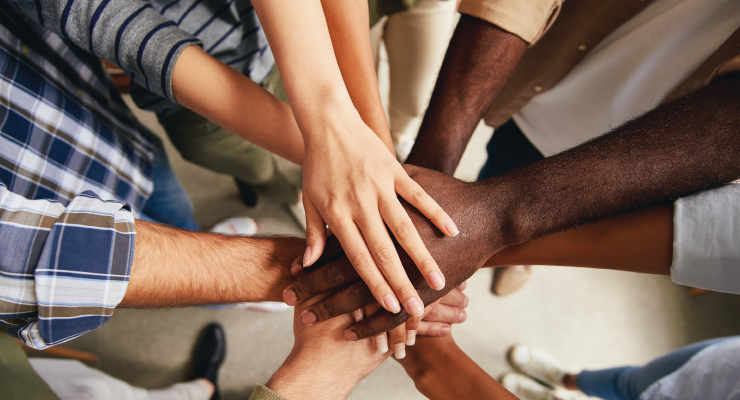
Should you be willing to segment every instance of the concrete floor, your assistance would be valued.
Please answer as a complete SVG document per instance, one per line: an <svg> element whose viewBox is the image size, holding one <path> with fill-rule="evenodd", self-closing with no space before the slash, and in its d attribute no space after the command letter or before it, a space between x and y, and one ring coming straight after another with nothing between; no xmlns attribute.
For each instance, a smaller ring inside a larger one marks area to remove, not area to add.
<svg viewBox="0 0 740 400"><path fill-rule="evenodd" d="M530 283L521 291L505 298L494 297L489 291L491 270L482 270L470 279L467 294L471 299L467 322L453 329L453 334L462 348L495 378L509 369L504 355L510 344L525 342L543 347L574 368L594 368L643 363L676 347L708 338L740 334L740 321L737 317L740 297L711 292L691 299L686 294L686 288L673 284L669 277L640 275L620 272L537 266ZM219 378L224 399L247 399L255 384L267 382L292 347L291 312L268 314L237 309L184 308L165 310L117 310L111 321L104 326L69 343L70 347L89 351L101 356L97 368L130 383L149 388L161 387L182 380L197 333L213 320L223 324L227 333L228 353ZM231 178L208 171L184 161L169 146L168 150L175 170L194 200L198 222L206 229L226 217L245 215L257 218L262 233L301 234L289 215L279 207L261 202L253 210L241 204ZM356 388L350 399L422 399L400 366L390 359ZM485 145L491 130L479 128L457 174L466 180L474 178L485 157ZM139 113L140 118L158 133L162 133L151 114ZM300 171L283 161L282 166L297 180Z"/></svg>

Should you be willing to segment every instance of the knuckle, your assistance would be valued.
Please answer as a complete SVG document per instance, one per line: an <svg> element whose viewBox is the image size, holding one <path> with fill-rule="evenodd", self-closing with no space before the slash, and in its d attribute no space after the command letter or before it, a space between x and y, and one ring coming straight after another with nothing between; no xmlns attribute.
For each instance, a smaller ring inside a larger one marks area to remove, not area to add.
<svg viewBox="0 0 740 400"><path fill-rule="evenodd" d="M402 299L407 299L413 297L415 297L416 293L416 291L414 287L410 284L404 284L396 288L396 292L398 296Z"/></svg>
<svg viewBox="0 0 740 400"><path fill-rule="evenodd" d="M397 240L402 241L410 239L416 233L416 229L412 222L408 219L406 219L398 224L397 225L395 231L395 235Z"/></svg>
<svg viewBox="0 0 740 400"><path fill-rule="evenodd" d="M395 248L383 247L378 247L375 251L376 259L378 264L385 265L389 265L393 263L395 258L397 254Z"/></svg>
<svg viewBox="0 0 740 400"><path fill-rule="evenodd" d="M388 286L385 281L380 281L382 282L374 283L371 292L376 293L381 297L387 293L385 292L389 292L388 287Z"/></svg>
<svg viewBox="0 0 740 400"><path fill-rule="evenodd" d="M416 263L418 267L419 270L426 273L431 273L432 271L437 269L437 265L435 260L430 256L429 257L425 257L418 262Z"/></svg>
<svg viewBox="0 0 740 400"><path fill-rule="evenodd" d="M434 213L434 215L433 220L437 221L441 221L448 218L446 213L445 212L445 211L440 208L438 208Z"/></svg>
<svg viewBox="0 0 740 400"><path fill-rule="evenodd" d="M335 263L329 266L326 275L326 282L332 286L336 286L341 284L346 281L347 274L344 266L340 263Z"/></svg>
<svg viewBox="0 0 740 400"><path fill-rule="evenodd" d="M318 311L317 316L319 320L324 319L328 319L336 316L334 307L328 302L324 301L316 307L316 311Z"/></svg>
<svg viewBox="0 0 740 400"><path fill-rule="evenodd" d="M311 227L307 227L306 230L306 241L308 242L315 243L315 242L320 240L322 235L317 229Z"/></svg>
<svg viewBox="0 0 740 400"><path fill-rule="evenodd" d="M365 285L360 283L352 286L349 291L348 295L350 304L357 306L363 306L373 301L374 299L371 292Z"/></svg>
<svg viewBox="0 0 740 400"><path fill-rule="evenodd" d="M302 296L311 296L314 294L311 285L309 284L309 280L302 277L300 277L296 282L294 286L297 296L300 300Z"/></svg>
<svg viewBox="0 0 740 400"><path fill-rule="evenodd" d="M362 253L355 256L352 263L356 270L365 270L370 268L373 266L373 262L371 258L368 254Z"/></svg>
<svg viewBox="0 0 740 400"><path fill-rule="evenodd" d="M412 199L417 203L425 202L427 194L420 188L414 188L412 194Z"/></svg>

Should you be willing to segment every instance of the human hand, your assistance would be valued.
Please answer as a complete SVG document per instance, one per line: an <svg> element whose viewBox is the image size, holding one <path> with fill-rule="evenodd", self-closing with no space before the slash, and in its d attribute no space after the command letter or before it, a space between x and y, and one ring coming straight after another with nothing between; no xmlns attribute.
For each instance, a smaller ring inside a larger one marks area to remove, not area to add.
<svg viewBox="0 0 740 400"><path fill-rule="evenodd" d="M287 399L344 399L359 382L375 370L389 355L378 352L370 339L352 342L348 342L343 336L343 331L355 321L350 315L346 314L318 326L305 326L299 319L304 308L324 298L328 294L322 294L295 307L293 328L295 339L293 348L283 364L268 382L266 386Z"/></svg>
<svg viewBox="0 0 740 400"><path fill-rule="evenodd" d="M304 167L304 191L303 200L306 211L306 250L302 265L309 268L323 252L326 244L326 224L332 230L344 249L346 257L369 288L371 293L386 310L396 314L402 307L411 315L420 316L423 312L423 304L403 267L388 231L392 233L399 246L418 268L422 280L435 290L445 288L445 278L421 238L397 196L407 200L407 208L420 213L447 236L453 237L459 232L451 218L407 173L372 130L365 125L357 112L337 113L348 117L337 118L329 127L321 126L326 133L318 138L306 134L306 149Z"/></svg>
<svg viewBox="0 0 740 400"><path fill-rule="evenodd" d="M442 297L473 274L489 257L506 244L498 226L491 223L493 216L505 211L505 204L501 201L502 210L494 209L480 200L497 194L486 190L481 190L477 184L463 182L440 173L411 166L405 166L410 175L423 188L434 196L437 200L464 227L460 235L453 238L445 237L422 215L407 204L404 205L423 240L447 277L448 284L444 290L438 291L429 288L409 257L400 246L396 247L410 279L425 304L431 304ZM285 290L282 298L289 304L296 304L321 292L346 285L342 290L316 304L305 309L301 320L307 324L314 324L351 311L374 301L372 293L343 254L337 240L329 237L326 250L313 270L302 276ZM394 314L379 312L352 326L345 334L348 339L371 337L400 325L411 316L405 312ZM300 271L300 267L293 265L292 271Z"/></svg>

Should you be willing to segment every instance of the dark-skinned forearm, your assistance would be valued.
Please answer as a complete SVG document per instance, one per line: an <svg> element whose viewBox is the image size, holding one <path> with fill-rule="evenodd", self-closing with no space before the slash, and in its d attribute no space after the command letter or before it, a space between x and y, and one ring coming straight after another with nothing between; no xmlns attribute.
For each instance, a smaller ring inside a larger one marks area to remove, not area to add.
<svg viewBox="0 0 740 400"><path fill-rule="evenodd" d="M463 14L449 45L429 106L426 112L415 144L406 162L410 164L441 171L449 175L453 174L476 126L512 74L527 47L527 43L519 37L478 18Z"/></svg>
<svg viewBox="0 0 740 400"><path fill-rule="evenodd" d="M305 240L291 237L242 237L187 231L144 221L136 220L136 239L130 279L125 296L119 307L150 308L232 303L252 301L280 301L284 287L295 279L289 273L290 263L303 252Z"/></svg>
<svg viewBox="0 0 740 400"><path fill-rule="evenodd" d="M445 338L427 337L419 337L415 345L408 348L406 357L399 361L414 382L417 390L430 399L435 400L478 399L517 399L464 353L450 336Z"/></svg>
<svg viewBox="0 0 740 400"><path fill-rule="evenodd" d="M711 85L652 111L607 134L565 152L503 175L478 183L479 189L491 191L487 198L488 208L501 210L502 202L507 205L491 223L490 237L504 237L506 244L514 244L611 215L619 214L661 201L665 201L730 182L740 177L740 139L740 81L729 79Z"/></svg>

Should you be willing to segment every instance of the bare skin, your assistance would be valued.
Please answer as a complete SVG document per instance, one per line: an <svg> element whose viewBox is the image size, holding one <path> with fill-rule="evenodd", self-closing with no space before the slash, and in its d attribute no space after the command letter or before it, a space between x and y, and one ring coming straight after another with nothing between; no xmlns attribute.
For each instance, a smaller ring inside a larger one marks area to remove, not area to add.
<svg viewBox="0 0 740 400"><path fill-rule="evenodd" d="M449 282L456 284L468 278L494 254L506 247L579 225L727 183L740 177L740 165L734 162L740 154L740 95L740 81L728 78L654 110L612 132L570 150L520 169L478 183L465 183L439 173L412 167L407 168L411 176L446 209L461 228L460 236L453 238L446 238L418 213L408 210L427 247L438 262ZM309 309L321 321L372 301L366 286L359 281ZM363 338L396 326L409 317L402 312L395 315L380 313L350 328L346 333L348 339ZM444 291L430 291L413 271L408 272L425 304L433 303ZM342 261L334 261L313 273L341 276L333 270ZM319 292L334 286L325 284L313 289L304 286L304 292ZM411 260L401 257L406 266ZM668 254L664 248L664 265Z"/></svg>
<svg viewBox="0 0 740 400"><path fill-rule="evenodd" d="M405 163L444 172L450 176L454 173L473 132L484 114L511 76L528 46L524 40L483 20L463 14L451 40L428 108L426 112L416 141Z"/></svg>

